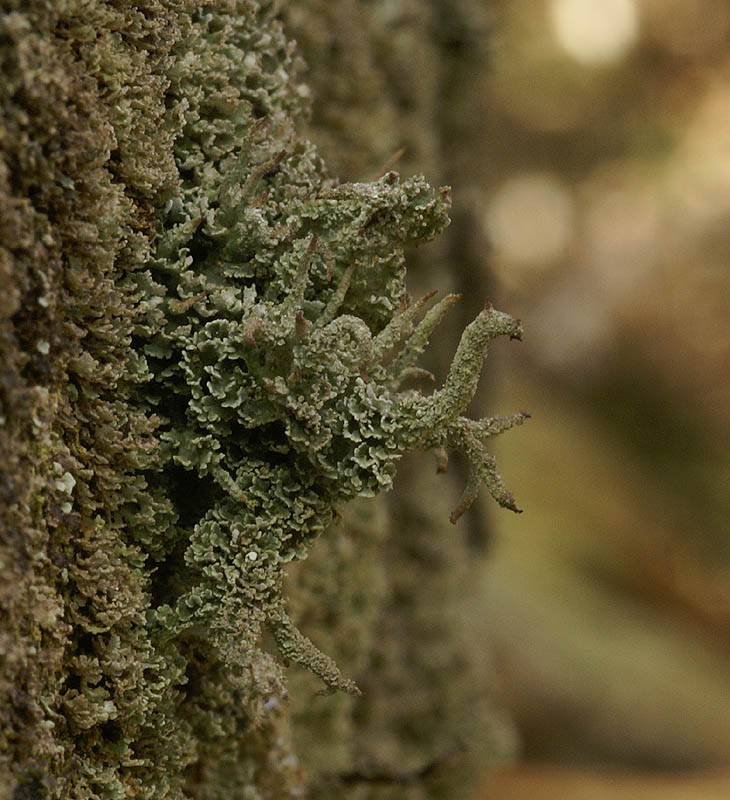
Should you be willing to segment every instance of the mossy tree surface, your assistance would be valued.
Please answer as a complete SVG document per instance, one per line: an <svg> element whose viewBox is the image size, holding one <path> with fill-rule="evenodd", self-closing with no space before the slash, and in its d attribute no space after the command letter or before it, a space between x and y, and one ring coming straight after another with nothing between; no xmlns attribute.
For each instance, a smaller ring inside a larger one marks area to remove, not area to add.
<svg viewBox="0 0 730 800"><path fill-rule="evenodd" d="M404 248L429 240L448 223L449 195L418 178L402 180L392 171L372 183L341 184L329 175L315 149L300 133L309 100L295 48L283 33L274 2L66 2L3 3L0 24L3 76L0 133L0 282L2 513L0 614L0 798L250 798L301 796L308 781L290 746L282 660L301 662L333 690L358 693L357 686L292 623L282 587L285 564L302 557L347 501L389 488L398 458L412 449L461 449L473 468L459 511L468 505L482 482L503 505L514 506L484 449L488 438L524 416L475 422L460 416L473 395L488 341L498 335L520 336L517 322L487 308L467 327L443 388L427 396L408 388L418 356L453 299L411 303L405 290Z"/></svg>

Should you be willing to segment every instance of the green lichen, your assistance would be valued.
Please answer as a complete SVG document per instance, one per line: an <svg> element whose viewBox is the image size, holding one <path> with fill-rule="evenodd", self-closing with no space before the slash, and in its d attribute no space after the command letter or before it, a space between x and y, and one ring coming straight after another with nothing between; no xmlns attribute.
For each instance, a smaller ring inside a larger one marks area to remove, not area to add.
<svg viewBox="0 0 730 800"><path fill-rule="evenodd" d="M245 188L260 171L254 163L239 178L237 192L230 176L193 235L199 236L193 270L189 262L191 243L180 243L176 268L166 262L157 268L172 298L155 306L164 321L145 349L158 385L157 408L165 402L179 408L162 433L164 463L178 465L206 483L209 503L192 529L185 560L195 586L182 594L174 608L159 609L166 624L205 629L223 643L231 637L230 620L236 618L237 668L246 667L255 651L262 623L267 624L284 656L312 668L331 688L357 691L290 623L280 591L283 564L305 555L308 547L330 522L335 509L354 497L372 496L391 486L397 460L410 449L458 448L474 461L474 475L459 511L474 498L478 476L502 505L515 506L483 452L485 439L523 417L473 424L459 416L473 396L488 342L500 334L520 337L520 325L506 315L486 308L465 331L443 388L429 397L399 387L450 299L434 308L418 325L406 302L402 264L404 243L418 243L445 224L448 192L432 193L421 179L402 182L391 172L375 183L322 187L319 173L306 174L307 193L278 192L274 175L265 202L252 206ZM302 169L300 156L280 160L284 171ZM189 214L176 225L191 231ZM204 490L188 480L188 490L202 495ZM236 653L232 645L220 644L227 653Z"/></svg>

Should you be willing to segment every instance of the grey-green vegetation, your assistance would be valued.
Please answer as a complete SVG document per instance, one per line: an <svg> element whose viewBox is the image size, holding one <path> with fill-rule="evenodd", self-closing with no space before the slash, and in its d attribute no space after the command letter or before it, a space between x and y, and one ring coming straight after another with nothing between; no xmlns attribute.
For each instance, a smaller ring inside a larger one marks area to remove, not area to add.
<svg viewBox="0 0 730 800"><path fill-rule="evenodd" d="M296 48L284 33L274 2L69 2L4 2L1 7L0 282L2 514L0 610L0 798L256 798L302 796L309 779L292 746L283 663L296 662L317 675L326 691L360 692L354 681L294 623L284 586L286 564L302 558L349 502L390 488L398 459L411 450L460 451L471 465L466 488L452 515L456 520L484 485L501 505L516 508L486 451L487 439L525 418L523 414L478 421L462 416L474 393L488 343L499 334L519 338L520 325L488 306L466 327L442 388L426 395L414 388L420 353L455 297L411 302L405 287L404 249L432 239L448 224L449 192L390 171L370 183L339 183L302 133L310 100ZM378 537L362 509L343 538L371 554ZM347 779L338 784L328 796L345 796ZM353 611L373 624L374 611Z"/></svg>

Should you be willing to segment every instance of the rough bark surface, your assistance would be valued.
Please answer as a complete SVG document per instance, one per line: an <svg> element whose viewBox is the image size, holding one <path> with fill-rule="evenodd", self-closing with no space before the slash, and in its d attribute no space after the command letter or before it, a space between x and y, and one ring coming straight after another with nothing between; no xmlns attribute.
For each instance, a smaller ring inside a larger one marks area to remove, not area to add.
<svg viewBox="0 0 730 800"><path fill-rule="evenodd" d="M421 519L422 478L415 478L392 514L364 499L390 487L398 460L412 449L459 450L470 465L460 511L483 484L501 505L514 506L485 450L489 438L525 416L475 421L462 416L473 395L488 342L498 335L520 337L519 323L487 308L467 326L441 389L423 394L414 389L415 362L452 300L411 302L405 287L404 249L434 238L448 224L449 192L389 171L368 183L341 183L332 175L354 178L411 133L436 164L439 138L436 84L424 83L428 97L404 100L407 65L397 59L408 51L435 65L446 63L431 28L401 20L400 42L385 59L377 55L394 23L370 4L305 4L283 16L274 2L46 2L4 2L0 6L0 463L0 798L227 798L453 796L464 789L470 771L449 766L464 743L487 754L501 750L482 730L493 730L483 666L475 662L459 614L473 554L429 514ZM334 172L306 137L312 90L304 83L302 51L316 57L323 36L345 76L312 120ZM334 695L314 697L301 674L285 682L286 662L298 662ZM366 129L347 155L354 120L384 121L385 137ZM313 556L285 585L286 566L305 557L324 530ZM429 608L427 586L453 601Z"/></svg>

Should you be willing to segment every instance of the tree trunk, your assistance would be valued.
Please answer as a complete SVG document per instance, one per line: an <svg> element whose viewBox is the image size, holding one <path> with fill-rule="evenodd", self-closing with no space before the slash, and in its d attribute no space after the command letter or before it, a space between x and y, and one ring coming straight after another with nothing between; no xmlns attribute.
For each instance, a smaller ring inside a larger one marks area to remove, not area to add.
<svg viewBox="0 0 730 800"><path fill-rule="evenodd" d="M475 308L447 379L445 359L434 360L445 388L421 395L406 378L426 332L405 290L404 248L427 242L446 227L450 196L418 178L399 178L382 157L405 144L404 175L416 165L437 182L469 172L450 139L465 81L454 49L476 51L471 5L412 3L412 16L386 20L388 4L308 2L282 15L276 2L151 0L141 3L6 1L0 5L0 351L0 798L219 798L463 796L480 760L508 754L511 742L489 700L488 676L474 611L478 531L445 530L459 487L438 485L410 460L402 489L389 508L371 497L390 487L398 458L416 449L460 449L500 503L512 503L482 449L484 438L523 419L519 415L482 428L461 416L472 395L486 344L499 333L519 337L519 325L504 315ZM332 55L331 85L316 63L311 76L315 91L330 84L334 96L317 99L309 134L318 140L333 173L306 137L311 101L300 52L312 59ZM419 279L435 289L446 242L415 264ZM458 241L471 241L475 227L458 203ZM466 243L456 286L472 271L472 246ZM371 183L338 183L336 175Z"/></svg>

